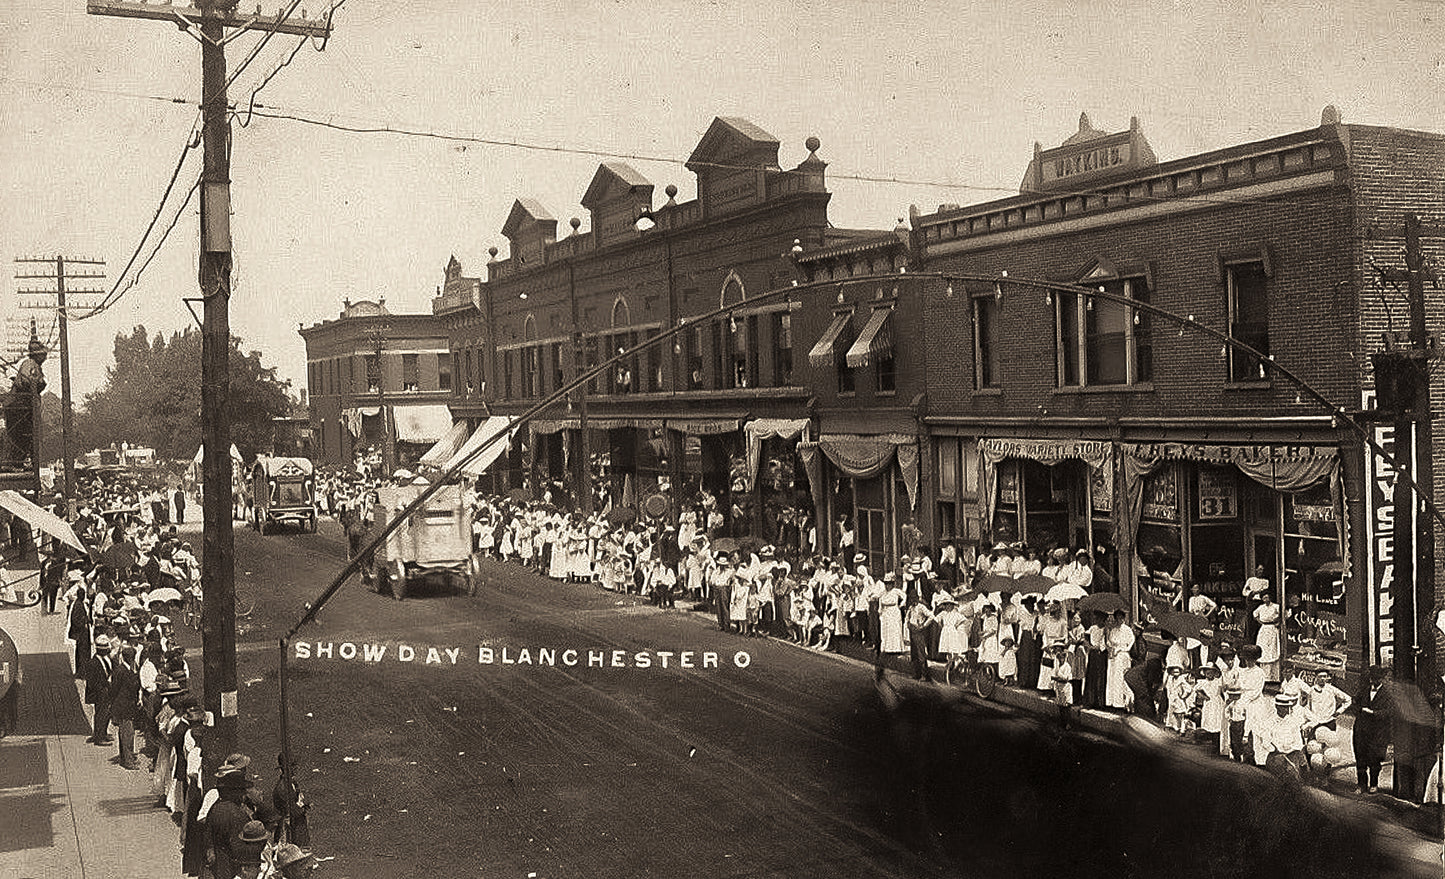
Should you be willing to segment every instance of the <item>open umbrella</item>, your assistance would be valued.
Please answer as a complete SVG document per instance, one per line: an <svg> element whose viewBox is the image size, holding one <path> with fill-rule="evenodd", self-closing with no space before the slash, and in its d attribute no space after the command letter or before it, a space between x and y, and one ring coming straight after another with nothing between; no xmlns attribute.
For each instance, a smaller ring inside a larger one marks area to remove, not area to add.
<svg viewBox="0 0 1445 879"><path fill-rule="evenodd" d="M634 508L627 506L615 507L606 514L606 521L614 525L625 525L637 520L637 512Z"/></svg>
<svg viewBox="0 0 1445 879"><path fill-rule="evenodd" d="M1206 618L1197 614L1181 611L1170 611L1158 615L1157 619L1160 629L1172 633L1178 638L1192 638L1198 640L1203 640L1202 632L1207 629L1211 629L1211 622Z"/></svg>
<svg viewBox="0 0 1445 879"><path fill-rule="evenodd" d="M96 563L118 570L121 570L135 566L138 559L138 553L134 545L127 541L115 544L100 553Z"/></svg>
<svg viewBox="0 0 1445 879"><path fill-rule="evenodd" d="M1128 609L1128 602L1122 595L1112 592L1090 593L1080 600L1077 609L1081 612L1097 612L1109 613Z"/></svg>
<svg viewBox="0 0 1445 879"><path fill-rule="evenodd" d="M530 501L532 498L531 494L527 489L518 487L509 491L507 495L507 499L513 502L521 503Z"/></svg>
<svg viewBox="0 0 1445 879"><path fill-rule="evenodd" d="M981 593L1009 592L1017 592L1016 582L1013 578L997 574L987 574L974 587Z"/></svg>
<svg viewBox="0 0 1445 879"><path fill-rule="evenodd" d="M1061 582L1050 586L1044 595L1045 601L1060 601L1079 600L1085 598L1089 593L1081 587L1072 583Z"/></svg>
<svg viewBox="0 0 1445 879"><path fill-rule="evenodd" d="M171 601L180 602L184 600L183 596L178 590L168 587L162 587L151 591L146 596L146 602L150 604L167 602Z"/></svg>
<svg viewBox="0 0 1445 879"><path fill-rule="evenodd" d="M739 545L738 541L732 538L721 538L711 542L711 549L716 552L724 552L729 553L739 551Z"/></svg>
<svg viewBox="0 0 1445 879"><path fill-rule="evenodd" d="M1020 593L1045 593L1056 585L1056 581L1041 574L1026 574L1014 580L1014 590Z"/></svg>

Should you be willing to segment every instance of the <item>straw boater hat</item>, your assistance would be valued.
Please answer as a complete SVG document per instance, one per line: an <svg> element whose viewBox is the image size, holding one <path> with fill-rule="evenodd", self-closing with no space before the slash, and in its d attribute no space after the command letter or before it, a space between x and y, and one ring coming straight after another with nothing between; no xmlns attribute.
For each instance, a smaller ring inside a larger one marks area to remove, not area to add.
<svg viewBox="0 0 1445 879"><path fill-rule="evenodd" d="M866 554L862 553L856 553L853 558L853 564L861 564L866 562L867 558Z"/></svg>
<svg viewBox="0 0 1445 879"><path fill-rule="evenodd" d="M94 650L97 654L106 653L110 652L112 645L110 637L106 635L102 634L95 638L93 646Z"/></svg>
<svg viewBox="0 0 1445 879"><path fill-rule="evenodd" d="M1295 695L1281 692L1273 698L1275 706L1293 707L1297 702L1297 698Z"/></svg>

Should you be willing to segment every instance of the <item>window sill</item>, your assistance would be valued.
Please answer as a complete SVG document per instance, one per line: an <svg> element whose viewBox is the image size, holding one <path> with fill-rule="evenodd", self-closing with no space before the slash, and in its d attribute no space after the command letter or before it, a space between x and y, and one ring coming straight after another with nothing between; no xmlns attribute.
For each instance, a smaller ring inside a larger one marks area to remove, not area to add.
<svg viewBox="0 0 1445 879"><path fill-rule="evenodd" d="M840 390L837 395L840 398L855 398L857 395L856 391L842 391Z"/></svg>
<svg viewBox="0 0 1445 879"><path fill-rule="evenodd" d="M1152 382L1148 383L1111 385L1072 386L1054 388L1053 394L1086 394L1131 393L1151 393L1155 390Z"/></svg>
<svg viewBox="0 0 1445 879"><path fill-rule="evenodd" d="M881 397L892 398L897 396L898 392L895 390L881 390L875 392L875 397Z"/></svg>
<svg viewBox="0 0 1445 879"><path fill-rule="evenodd" d="M1225 381L1222 386L1225 390L1251 390L1268 389L1273 386L1271 380L1267 379L1261 380L1239 381Z"/></svg>
<svg viewBox="0 0 1445 879"><path fill-rule="evenodd" d="M973 397L1001 397L1003 394L1003 389L1000 387L987 387L975 389L972 393Z"/></svg>

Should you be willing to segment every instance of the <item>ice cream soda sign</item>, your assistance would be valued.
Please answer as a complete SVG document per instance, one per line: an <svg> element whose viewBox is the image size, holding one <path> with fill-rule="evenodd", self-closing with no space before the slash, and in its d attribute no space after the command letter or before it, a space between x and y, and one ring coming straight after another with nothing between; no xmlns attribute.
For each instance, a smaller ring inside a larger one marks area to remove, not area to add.
<svg viewBox="0 0 1445 879"><path fill-rule="evenodd" d="M465 665L491 667L571 668L601 670L616 669L707 671L728 667L742 669L751 666L751 655L744 650L729 654L706 650L631 650L591 647L567 647L481 643L474 646L449 646L417 645L399 642L317 640L292 642L293 659L323 662L349 662L380 665L409 665L447 669Z"/></svg>

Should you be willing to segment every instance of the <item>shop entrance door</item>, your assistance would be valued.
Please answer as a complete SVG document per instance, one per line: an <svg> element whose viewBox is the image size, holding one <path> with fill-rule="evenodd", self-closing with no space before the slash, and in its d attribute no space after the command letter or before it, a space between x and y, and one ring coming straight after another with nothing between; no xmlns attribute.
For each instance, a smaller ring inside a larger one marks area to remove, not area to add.
<svg viewBox="0 0 1445 879"><path fill-rule="evenodd" d="M1279 538L1276 534L1252 531L1250 535L1249 552L1246 568L1246 577L1253 576L1256 566L1263 566L1265 570L1264 577L1277 587L1279 582L1278 572L1279 566Z"/></svg>

